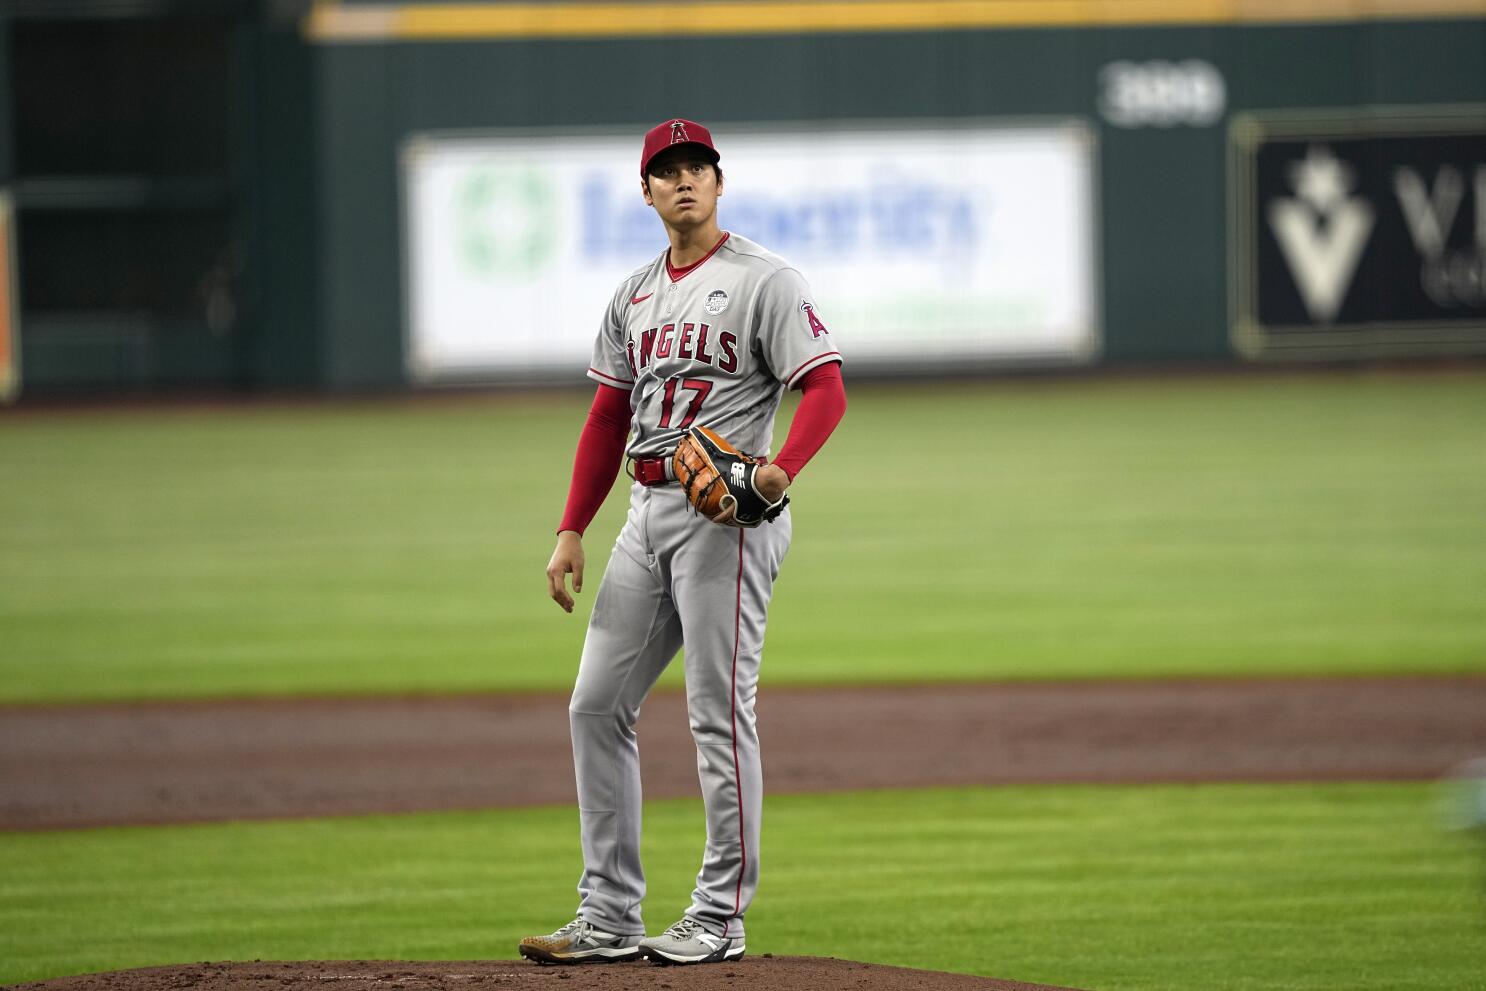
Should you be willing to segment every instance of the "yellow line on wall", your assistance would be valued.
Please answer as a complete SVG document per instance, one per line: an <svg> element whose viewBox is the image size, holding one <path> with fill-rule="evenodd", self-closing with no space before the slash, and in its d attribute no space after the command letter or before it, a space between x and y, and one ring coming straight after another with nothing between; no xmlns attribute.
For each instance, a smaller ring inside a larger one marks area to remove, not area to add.
<svg viewBox="0 0 1486 991"><path fill-rule="evenodd" d="M331 42L398 40L439 40L638 37L951 30L955 29L1247 23L1325 22L1486 16L1486 0L924 0L918 3L901 0L707 0L636 2L474 3L460 4L344 4L320 0L306 19L306 32L312 39Z"/></svg>

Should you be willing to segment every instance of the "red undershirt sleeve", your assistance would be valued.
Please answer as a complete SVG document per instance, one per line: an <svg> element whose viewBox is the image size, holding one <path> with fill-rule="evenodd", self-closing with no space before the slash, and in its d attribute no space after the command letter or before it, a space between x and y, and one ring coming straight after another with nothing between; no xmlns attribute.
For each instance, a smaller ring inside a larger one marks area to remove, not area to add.
<svg viewBox="0 0 1486 991"><path fill-rule="evenodd" d="M822 447L844 415L847 404L839 362L830 362L807 373L800 382L803 395L794 415L786 440L772 463L784 469L792 481L798 473Z"/></svg>
<svg viewBox="0 0 1486 991"><path fill-rule="evenodd" d="M571 483L565 510L558 531L572 530L582 534L593 519L613 485L621 466L631 423L630 390L604 385L599 385L578 442Z"/></svg>

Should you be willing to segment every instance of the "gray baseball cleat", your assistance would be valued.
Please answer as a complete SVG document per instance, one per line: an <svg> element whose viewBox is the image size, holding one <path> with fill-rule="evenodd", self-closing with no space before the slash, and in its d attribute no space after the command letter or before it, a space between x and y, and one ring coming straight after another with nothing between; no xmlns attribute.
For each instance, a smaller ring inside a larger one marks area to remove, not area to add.
<svg viewBox="0 0 1486 991"><path fill-rule="evenodd" d="M745 950L744 938L728 938L714 935L693 919L683 918L659 936L642 939L639 944L640 954L656 964L690 964L734 961L743 957Z"/></svg>
<svg viewBox="0 0 1486 991"><path fill-rule="evenodd" d="M641 937L618 935L599 930L583 918L577 918L550 935L526 937L520 941L519 952L521 956L541 964L605 963L634 960L639 957Z"/></svg>

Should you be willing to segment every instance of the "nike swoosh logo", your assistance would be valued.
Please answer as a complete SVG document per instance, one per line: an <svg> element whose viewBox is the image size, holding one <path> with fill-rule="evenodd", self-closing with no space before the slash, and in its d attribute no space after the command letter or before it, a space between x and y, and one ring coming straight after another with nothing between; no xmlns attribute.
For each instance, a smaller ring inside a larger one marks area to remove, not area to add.
<svg viewBox="0 0 1486 991"><path fill-rule="evenodd" d="M655 294L653 292L644 296L636 297L632 297L631 302L633 304L638 304L650 298Z"/></svg>

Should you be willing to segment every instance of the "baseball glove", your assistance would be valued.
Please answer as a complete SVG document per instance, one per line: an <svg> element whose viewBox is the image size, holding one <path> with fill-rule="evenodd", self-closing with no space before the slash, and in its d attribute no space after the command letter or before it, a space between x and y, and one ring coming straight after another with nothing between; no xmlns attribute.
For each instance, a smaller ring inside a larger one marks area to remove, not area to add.
<svg viewBox="0 0 1486 991"><path fill-rule="evenodd" d="M674 473L696 512L719 524L750 528L775 520L789 502L787 494L772 504L760 494L755 484L755 477L762 464L756 459L741 453L715 432L705 427L691 427L678 445L673 458Z"/></svg>

